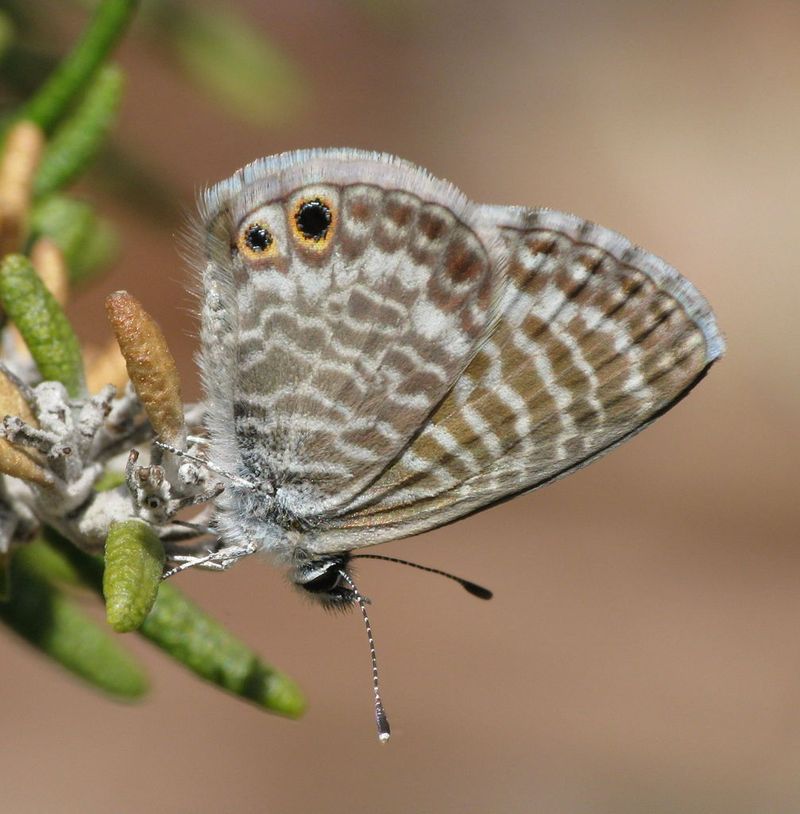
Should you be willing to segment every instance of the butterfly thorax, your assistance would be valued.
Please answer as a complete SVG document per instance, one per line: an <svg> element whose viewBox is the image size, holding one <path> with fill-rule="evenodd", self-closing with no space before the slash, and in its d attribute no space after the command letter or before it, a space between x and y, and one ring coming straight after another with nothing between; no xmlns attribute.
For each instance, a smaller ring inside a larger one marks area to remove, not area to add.
<svg viewBox="0 0 800 814"><path fill-rule="evenodd" d="M291 564L296 550L303 547L303 538L308 530L301 520L295 515L282 499L281 490L273 492L267 488L250 489L232 483L216 501L215 527L224 544L252 547L265 552L281 564Z"/></svg>
<svg viewBox="0 0 800 814"><path fill-rule="evenodd" d="M350 552L320 554L313 551L314 530L282 506L279 493L275 495L234 485L217 501L214 525L225 548L258 551L263 553L276 563L289 568L289 578L293 583L327 607L337 608L348 607L354 603L354 595L345 578Z"/></svg>

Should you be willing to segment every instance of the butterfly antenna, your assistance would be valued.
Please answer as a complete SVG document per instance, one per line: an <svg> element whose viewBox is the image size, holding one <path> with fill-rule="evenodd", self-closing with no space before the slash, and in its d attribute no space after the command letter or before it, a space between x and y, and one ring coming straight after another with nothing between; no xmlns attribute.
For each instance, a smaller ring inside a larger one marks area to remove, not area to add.
<svg viewBox="0 0 800 814"><path fill-rule="evenodd" d="M397 563L424 571L442 576L455 581L471 594L482 599L487 600L492 599L493 593L489 589L445 571L422 565L402 559L385 555L371 554L359 554L351 556L351 559L357 559L366 558Z"/></svg>
<svg viewBox="0 0 800 814"><path fill-rule="evenodd" d="M179 457L185 458L192 461L217 474L241 486L251 489L256 489L255 484L241 477L223 470L211 463L176 447L156 439L153 444Z"/></svg>
<svg viewBox="0 0 800 814"><path fill-rule="evenodd" d="M384 710L380 692L376 651L374 639L366 607L366 601L357 588L350 576L342 569L339 573L348 584L353 592L361 611L365 626L370 650L373 689L375 704L375 714L379 741L383 743L388 742L391 732L388 720Z"/></svg>

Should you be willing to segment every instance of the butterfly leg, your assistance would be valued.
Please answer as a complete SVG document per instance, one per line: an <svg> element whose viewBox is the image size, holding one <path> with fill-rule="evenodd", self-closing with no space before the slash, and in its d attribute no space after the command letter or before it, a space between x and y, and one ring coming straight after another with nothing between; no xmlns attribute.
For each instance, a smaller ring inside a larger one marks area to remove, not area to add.
<svg viewBox="0 0 800 814"><path fill-rule="evenodd" d="M170 509L172 514L184 508L212 501L224 491L224 484L217 482L206 489L193 495L188 495L182 498L175 499Z"/></svg>
<svg viewBox="0 0 800 814"><path fill-rule="evenodd" d="M170 559L179 564L165 571L162 579L168 579L176 574L194 567L218 571L226 570L236 564L239 560L256 552L259 548L254 542L243 545L229 546L210 551L203 555L192 554L174 555Z"/></svg>

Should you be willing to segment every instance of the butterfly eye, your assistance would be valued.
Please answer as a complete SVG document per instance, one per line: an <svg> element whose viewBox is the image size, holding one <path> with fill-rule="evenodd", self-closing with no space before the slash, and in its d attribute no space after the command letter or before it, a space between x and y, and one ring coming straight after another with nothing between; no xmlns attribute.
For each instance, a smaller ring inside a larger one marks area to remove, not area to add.
<svg viewBox="0 0 800 814"><path fill-rule="evenodd" d="M294 212L294 224L296 233L305 241L320 243L326 242L333 222L333 216L330 206L323 200L317 198L301 202Z"/></svg>
<svg viewBox="0 0 800 814"><path fill-rule="evenodd" d="M270 249L274 246L274 240L272 235L266 225L260 222L256 222L247 225L241 233L238 242L238 249L246 256L254 258L260 258L266 256L270 253Z"/></svg>

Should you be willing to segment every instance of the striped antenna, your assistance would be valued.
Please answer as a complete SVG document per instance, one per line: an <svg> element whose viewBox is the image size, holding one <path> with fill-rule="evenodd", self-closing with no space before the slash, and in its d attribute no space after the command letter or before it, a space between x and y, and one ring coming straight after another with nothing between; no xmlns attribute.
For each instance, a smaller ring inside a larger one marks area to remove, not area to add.
<svg viewBox="0 0 800 814"><path fill-rule="evenodd" d="M359 591L351 578L344 569L340 569L340 574L350 587L357 601L361 611L365 626L369 644L372 670L372 679L375 704L375 714L379 741L383 743L387 742L391 734L389 722L384 710L379 688L379 682L377 660L375 644L369 619L366 608L366 601Z"/></svg>

